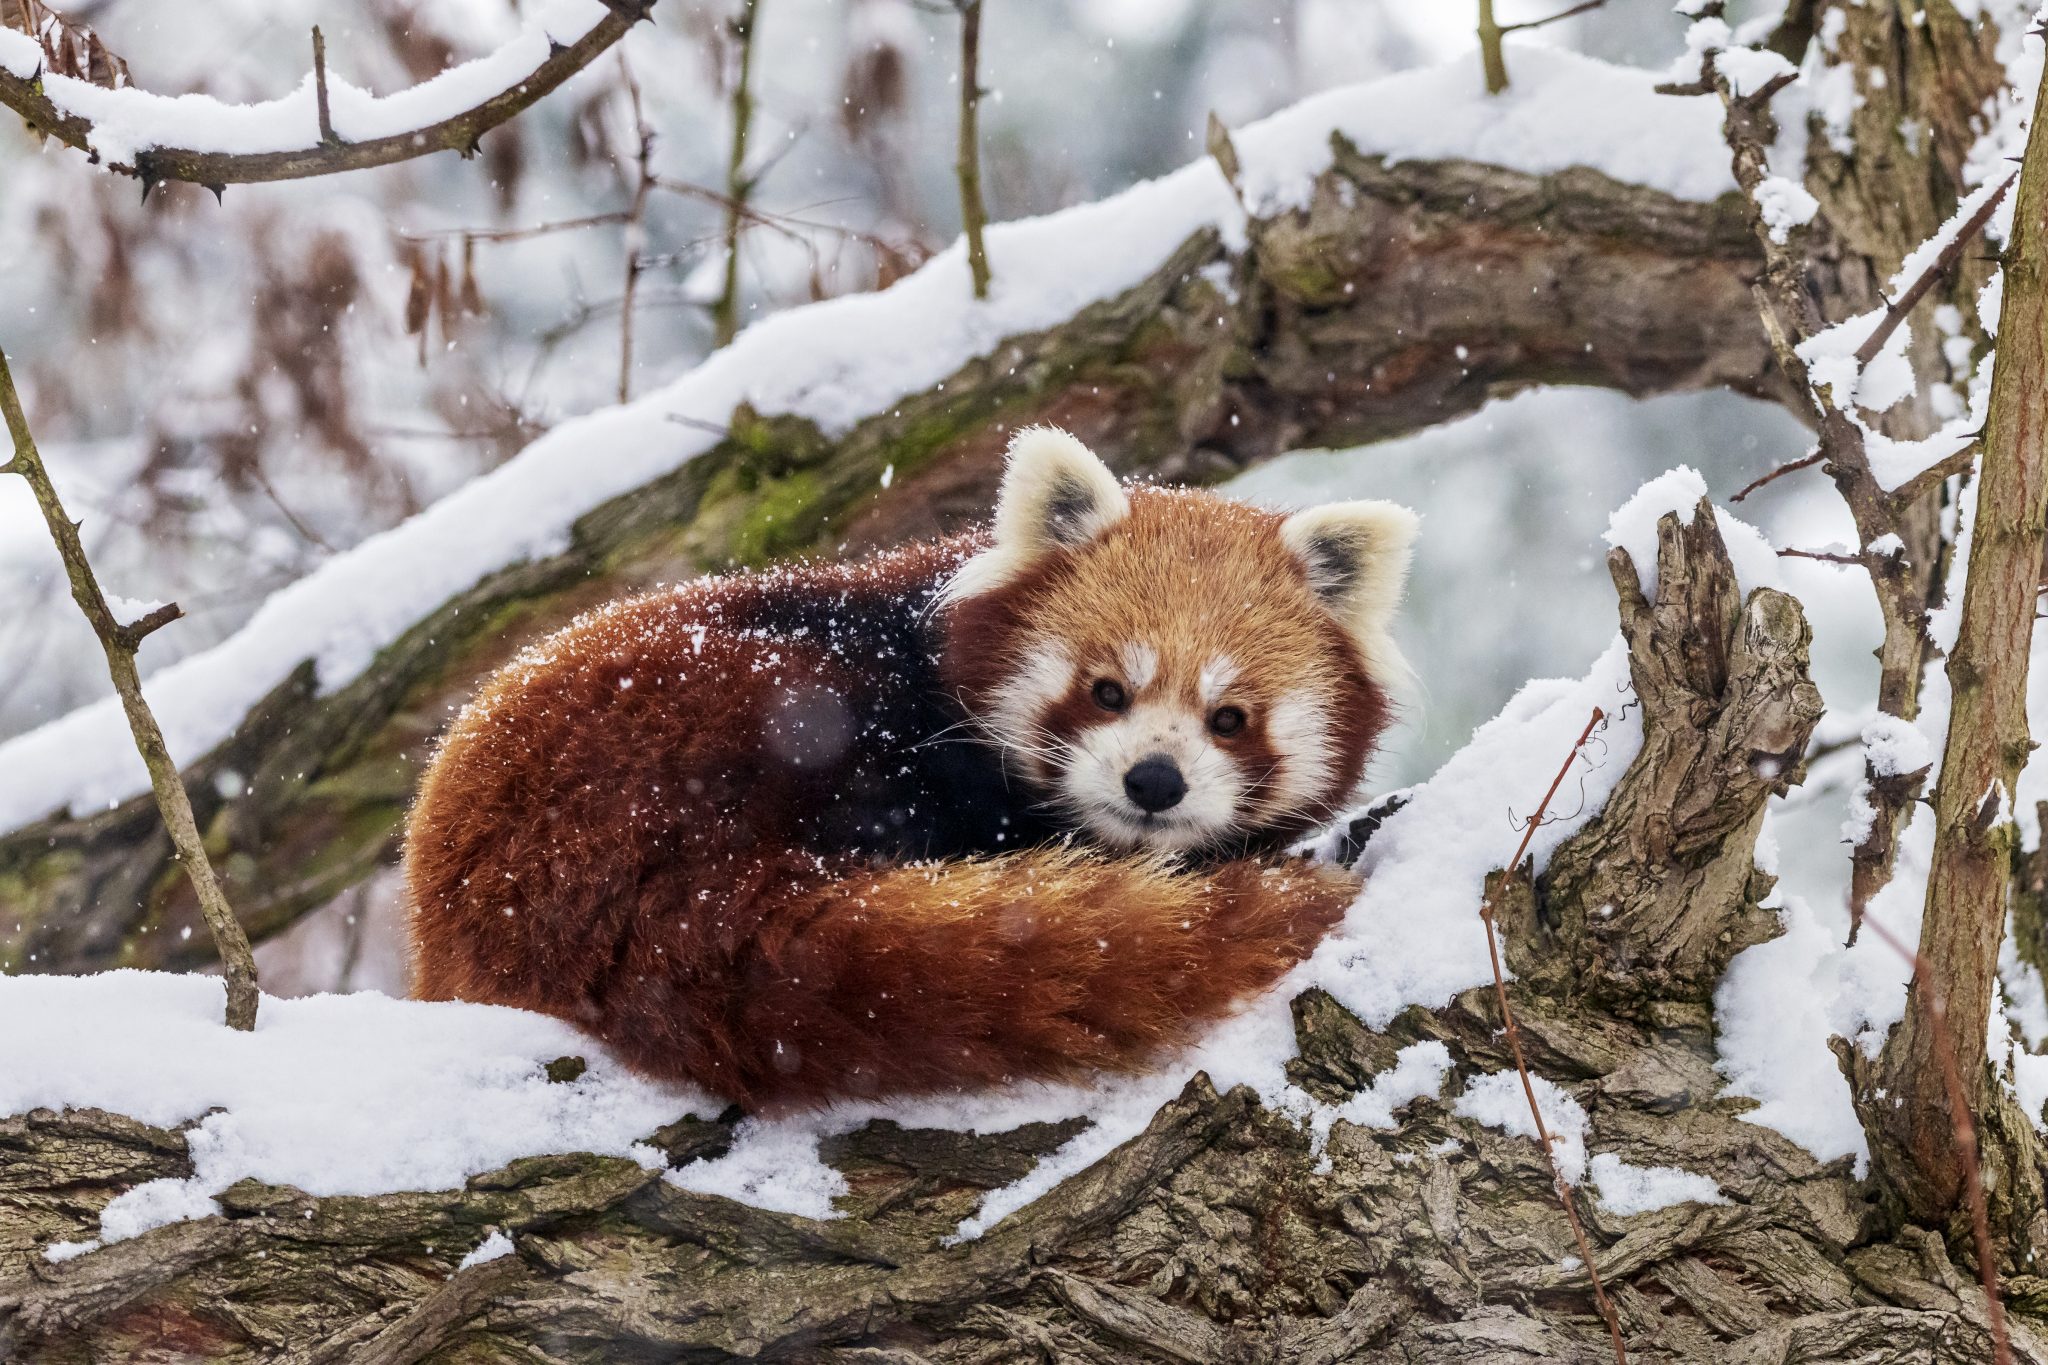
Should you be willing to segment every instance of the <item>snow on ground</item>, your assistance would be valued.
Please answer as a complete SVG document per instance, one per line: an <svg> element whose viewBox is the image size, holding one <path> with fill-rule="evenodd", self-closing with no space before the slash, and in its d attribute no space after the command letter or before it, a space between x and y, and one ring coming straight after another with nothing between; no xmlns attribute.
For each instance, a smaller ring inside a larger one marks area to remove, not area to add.
<svg viewBox="0 0 2048 1365"><path fill-rule="evenodd" d="M1245 213L1211 159L1107 199L1052 215L990 227L987 244L995 275L991 298L973 301L959 243L886 291L825 301L767 318L694 370L636 402L563 423L492 474L475 480L410 520L335 557L273 598L229 640L155 672L144 682L174 758L186 765L218 745L257 701L309 659L324 691L346 686L390 643L442 602L505 565L561 552L577 518L602 503L674 470L715 443L714 435L669 416L719 423L743 401L765 414L794 414L838 434L996 350L1005 338L1046 328L1141 281L1194 232L1210 227L1241 243ZM1715 100L1655 95L1655 73L1618 68L1559 50L1517 47L1511 92L1486 100L1468 59L1323 94L1234 133L1247 199L1262 210L1303 200L1313 177L1331 164L1333 131L1365 151L1399 159L1463 157L1546 172L1581 163L1688 198L1710 198L1732 188ZM111 697L0 745L0 830L64 811L103 809L144 791L147 779ZM0 45L0 61L20 66L21 53Z"/></svg>

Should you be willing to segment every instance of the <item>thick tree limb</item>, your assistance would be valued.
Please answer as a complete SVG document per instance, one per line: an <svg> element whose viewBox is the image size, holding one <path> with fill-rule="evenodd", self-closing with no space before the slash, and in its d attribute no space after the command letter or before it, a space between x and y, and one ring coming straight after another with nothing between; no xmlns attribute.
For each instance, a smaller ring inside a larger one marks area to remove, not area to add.
<svg viewBox="0 0 2048 1365"><path fill-rule="evenodd" d="M1342 147L1307 209L1258 224L1248 253L1234 258L1207 232L1187 240L1147 281L1045 333L1019 337L833 441L802 422L739 412L686 414L724 429L720 444L676 472L583 517L566 553L504 569L415 624L354 683L316 697L310 667L285 678L227 742L187 771L211 850L253 935L270 934L391 858L401 815L432 737L480 675L526 638L610 594L716 567L812 550L849 551L952 529L987 512L1008 431L1029 421L1061 422L1108 455L1121 472L1206 482L1293 447L1360 443L1444 421L1499 395L1539 383L1592 383L1637 394L1715 386L1776 394L1778 381L1749 299L1757 255L1738 203L1686 203L1581 169L1541 177L1463 162L1385 164ZM115 810L51 819L0 838L0 969L75 971L116 964L191 966L200 956L178 931L196 920L145 806L132 802Z"/></svg>
<svg viewBox="0 0 2048 1365"><path fill-rule="evenodd" d="M357 142L324 138L304 148L262 153L232 153L166 146L143 150L129 163L114 163L108 169L142 179L145 189L159 182L176 181L215 187L313 177L389 165L447 149L469 157L482 136L531 106L598 58L649 13L656 0L607 0L608 13L575 43L554 48L530 73L467 109L423 128ZM99 160L91 145L93 124L85 117L63 110L50 98L42 79L16 76L0 66L0 104L15 111L32 132L53 137Z"/></svg>

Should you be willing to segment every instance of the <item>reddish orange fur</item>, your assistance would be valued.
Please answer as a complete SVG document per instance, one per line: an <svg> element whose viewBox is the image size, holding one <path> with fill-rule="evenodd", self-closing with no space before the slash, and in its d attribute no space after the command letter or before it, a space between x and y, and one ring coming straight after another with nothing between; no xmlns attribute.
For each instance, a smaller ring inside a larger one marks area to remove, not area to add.
<svg viewBox="0 0 2048 1365"><path fill-rule="evenodd" d="M1047 843L1002 855L915 862L807 847L801 824L844 774L763 757L786 738L769 733L793 686L858 698L893 684L887 672L807 631L734 631L716 624L848 592L908 602L941 582L980 541L964 538L907 548L863 563L712 580L628 601L583 618L493 676L451 730L425 777L406 840L418 995L534 1008L577 1023L648 1074L694 1083L750 1107L803 1105L840 1097L922 1092L1141 1065L1299 962L1357 894L1350 874L1260 854L1200 868ZM1349 790L1384 719L1385 703L1342 634L1303 609L1285 627L1346 701L1338 781ZM1197 518L1201 532L1250 538L1247 564L1273 566L1272 515L1234 512ZM1198 628L1231 635L1242 655L1253 637L1218 616ZM986 636L995 595L963 604ZM1136 496L1153 515L1184 515L1160 493ZM962 696L986 682L957 677Z"/></svg>

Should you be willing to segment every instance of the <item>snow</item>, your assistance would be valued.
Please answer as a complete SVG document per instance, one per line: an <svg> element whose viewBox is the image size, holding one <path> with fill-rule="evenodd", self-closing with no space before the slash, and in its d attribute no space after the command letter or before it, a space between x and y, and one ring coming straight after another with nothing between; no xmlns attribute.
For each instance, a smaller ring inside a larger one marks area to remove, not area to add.
<svg viewBox="0 0 2048 1365"><path fill-rule="evenodd" d="M156 146L241 155L316 147L321 140L313 75L309 72L292 94L259 104L235 105L204 95L163 96L135 88L108 90L74 78L45 74L41 80L46 94L59 110L91 121L90 147L103 161L132 167L138 154ZM609 13L600 0L552 0L527 19L513 39L487 55L444 71L427 81L383 98L346 83L330 67L328 84L332 127L343 141L360 142L395 136L437 124L516 86L549 58L551 44L574 45ZM0 28L0 66L24 80L43 68L42 53L33 38Z"/></svg>
<svg viewBox="0 0 2048 1365"><path fill-rule="evenodd" d="M1759 92L1772 81L1782 76L1797 74L1797 68L1785 57L1768 49L1745 47L1726 47L1716 55L1716 69L1726 77L1732 94L1737 98L1746 98Z"/></svg>
<svg viewBox="0 0 2048 1365"><path fill-rule="evenodd" d="M512 1254L515 1249L512 1239L502 1230L493 1230L485 1240L463 1258L458 1267L458 1271L467 1270Z"/></svg>
<svg viewBox="0 0 2048 1365"><path fill-rule="evenodd" d="M260 700L309 660L323 693L347 686L387 647L442 603L502 567L563 552L581 515L682 466L717 438L670 415L716 424L744 401L762 414L804 417L835 437L998 349L1006 338L1045 329L1140 282L1193 233L1212 228L1234 245L1244 241L1244 210L1210 158L1113 197L1044 217L991 226L986 237L995 277L990 299L973 301L960 243L885 291L824 301L769 317L680 379L631 403L560 424L492 474L474 480L406 522L335 557L273 597L231 638L150 674L144 685L175 760L185 766L216 747ZM1654 73L1619 68L1561 51L1517 46L1513 89L1495 100L1480 95L1465 59L1319 95L1234 133L1247 199L1263 213L1305 202L1313 177L1331 165L1333 132L1365 152L1398 160L1457 156L1541 173L1581 164L1685 198L1710 199L1732 189L1715 99L1656 95ZM112 697L0 745L0 828L12 828L58 812L92 813L143 792L147 778ZM537 14L533 26L601 8L591 0ZM18 64L21 55L0 44L0 60Z"/></svg>
<svg viewBox="0 0 2048 1365"><path fill-rule="evenodd" d="M1766 178L1758 186L1754 195L1760 215L1775 243L1786 243L1791 229L1810 223L1820 210L1818 200L1799 183L1786 177L1773 175Z"/></svg>
<svg viewBox="0 0 2048 1365"><path fill-rule="evenodd" d="M572 1027L547 1017L496 1007L392 1000L374 993L261 1001L258 1029L244 1035L223 1026L224 990L219 978L123 971L84 977L0 977L0 1113L94 1107L165 1127L198 1121L188 1135L195 1176L148 1182L116 1198L103 1213L100 1241L113 1242L170 1221L213 1213L215 1194L245 1176L326 1196L459 1187L468 1177L525 1156L577 1150L642 1159L635 1145L685 1112L715 1115L722 1105L629 1074ZM584 1056L590 1068L574 1083L549 1083L544 1064L565 1054Z"/></svg>
<svg viewBox="0 0 2048 1365"><path fill-rule="evenodd" d="M1600 1207L1610 1213L1626 1216L1650 1212L1684 1203L1724 1204L1728 1202L1715 1181L1702 1175L1671 1166L1633 1167L1611 1152L1595 1156L1590 1163L1590 1174L1598 1193Z"/></svg>
<svg viewBox="0 0 2048 1365"><path fill-rule="evenodd" d="M1665 513L1675 514L1681 525L1691 526L1700 500L1707 496L1707 484L1699 471L1685 464L1649 481L1612 514L1605 539L1609 547L1626 550L1635 566L1645 597L1654 597L1657 580L1657 527ZM1743 594L1760 587L1782 588L1782 579L1776 554L1764 534L1723 509L1716 509L1716 519Z"/></svg>
<svg viewBox="0 0 2048 1365"><path fill-rule="evenodd" d="M1474 1077L1452 1108L1456 1114L1507 1133L1537 1140L1538 1132L1518 1071L1506 1070ZM1579 1184L1586 1172L1585 1140L1588 1121L1585 1111L1569 1093L1540 1075L1530 1077L1549 1136L1557 1168L1567 1184Z"/></svg>

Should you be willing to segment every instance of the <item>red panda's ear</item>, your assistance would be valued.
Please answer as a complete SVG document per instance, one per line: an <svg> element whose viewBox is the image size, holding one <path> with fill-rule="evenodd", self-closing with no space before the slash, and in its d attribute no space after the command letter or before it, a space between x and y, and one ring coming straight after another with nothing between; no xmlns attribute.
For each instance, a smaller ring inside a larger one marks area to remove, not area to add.
<svg viewBox="0 0 2048 1365"><path fill-rule="evenodd" d="M945 590L947 598L955 599L992 589L1009 581L1051 553L1083 546L1129 514L1129 500L1110 470L1074 436L1051 427L1032 427L1019 431L1010 444L995 516L993 544L962 568Z"/></svg>
<svg viewBox="0 0 2048 1365"><path fill-rule="evenodd" d="M1388 501L1364 500L1314 507L1288 517L1281 527L1282 539L1299 563L1310 588L1355 638L1377 682L1390 683L1404 680L1408 669L1388 631L1400 603L1420 520L1413 511Z"/></svg>

